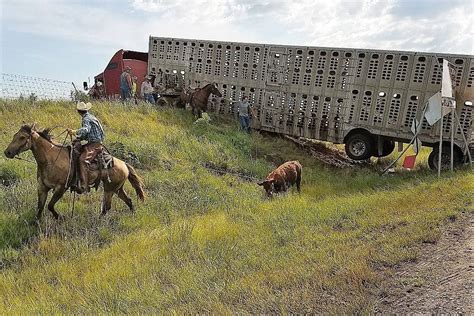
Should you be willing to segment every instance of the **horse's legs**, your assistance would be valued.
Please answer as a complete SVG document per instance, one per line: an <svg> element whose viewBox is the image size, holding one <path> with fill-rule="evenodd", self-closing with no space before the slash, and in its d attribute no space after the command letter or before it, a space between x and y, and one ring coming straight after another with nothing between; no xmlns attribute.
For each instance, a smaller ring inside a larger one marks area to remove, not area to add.
<svg viewBox="0 0 474 316"><path fill-rule="evenodd" d="M118 191L118 197L126 203L126 204L130 209L133 213L135 211L133 205L132 200L125 191L123 187L123 185Z"/></svg>
<svg viewBox="0 0 474 316"><path fill-rule="evenodd" d="M111 206L111 202L114 192L115 191L105 191L105 189L104 188L104 193L102 205L101 217L105 215L106 215L107 211L110 210Z"/></svg>
<svg viewBox="0 0 474 316"><path fill-rule="evenodd" d="M38 195L37 210L36 219L39 220L40 220L48 194L49 190L49 188L48 188L41 183L43 182L39 182L38 185Z"/></svg>
<svg viewBox="0 0 474 316"><path fill-rule="evenodd" d="M48 209L53 215L56 219L59 219L60 215L55 211L54 207L57 202L63 195L65 191L65 187L61 187L54 190L52 197L48 204Z"/></svg>

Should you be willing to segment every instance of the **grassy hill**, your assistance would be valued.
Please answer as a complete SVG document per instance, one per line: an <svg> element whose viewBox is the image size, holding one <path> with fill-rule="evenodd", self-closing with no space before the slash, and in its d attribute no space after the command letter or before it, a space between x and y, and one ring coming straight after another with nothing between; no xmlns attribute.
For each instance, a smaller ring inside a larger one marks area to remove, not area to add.
<svg viewBox="0 0 474 316"><path fill-rule="evenodd" d="M193 124L193 116L183 110L142 106L132 108L115 103L97 103L92 110L106 127L107 145L119 141L136 154L143 166L137 170L144 179L148 198L144 204L136 202L137 212L133 215L116 196L112 209L105 218L99 220L100 192L79 196L72 215L69 192L56 207L68 219L56 223L46 209L40 227L28 223L34 218L36 201L35 164L0 157L0 177L5 185L0 186L0 311L11 313L173 312L256 313L287 312L358 313L371 311L383 273L406 260L416 260L416 244L436 241L443 226L454 220L463 212L472 212L474 176L468 169L445 174L441 180L424 168L411 172L380 177L372 168L336 169L324 166L288 141L281 139L241 133L234 122L215 118L211 124ZM3 151L23 121L36 122L42 127L61 126L52 133L57 135L66 127L78 127L80 120L71 103L41 102L33 106L19 101L0 101L0 146ZM249 179L261 179L278 164L288 159L298 159L303 165L302 195L294 192L269 200L264 197L262 189ZM215 173L213 169L227 170L228 174ZM32 160L31 152L21 156ZM127 185L129 194L134 191Z"/></svg>

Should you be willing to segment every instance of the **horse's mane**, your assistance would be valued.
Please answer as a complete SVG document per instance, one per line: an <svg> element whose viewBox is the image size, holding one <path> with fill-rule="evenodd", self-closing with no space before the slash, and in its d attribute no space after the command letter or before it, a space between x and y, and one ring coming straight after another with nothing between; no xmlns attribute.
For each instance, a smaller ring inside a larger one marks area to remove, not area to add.
<svg viewBox="0 0 474 316"><path fill-rule="evenodd" d="M50 136L50 130L52 129L48 128L46 128L41 131L37 131L38 134L45 139L52 143L53 143L52 138L51 134Z"/></svg>
<svg viewBox="0 0 474 316"><path fill-rule="evenodd" d="M53 128L46 128L42 130L34 130L36 132L43 138L52 144L56 146L63 147L61 144L58 144L53 141L52 136L50 133L52 129ZM20 130L21 130L29 134L31 134L32 130L32 126L26 124L22 126L21 126Z"/></svg>

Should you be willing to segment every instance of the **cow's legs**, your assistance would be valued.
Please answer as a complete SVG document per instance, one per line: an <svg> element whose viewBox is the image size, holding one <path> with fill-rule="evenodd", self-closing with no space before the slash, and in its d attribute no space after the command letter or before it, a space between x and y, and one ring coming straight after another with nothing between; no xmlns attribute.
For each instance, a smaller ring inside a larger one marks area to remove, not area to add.
<svg viewBox="0 0 474 316"><path fill-rule="evenodd" d="M301 174L298 174L296 180L297 191L300 193L301 192L300 188L301 182Z"/></svg>

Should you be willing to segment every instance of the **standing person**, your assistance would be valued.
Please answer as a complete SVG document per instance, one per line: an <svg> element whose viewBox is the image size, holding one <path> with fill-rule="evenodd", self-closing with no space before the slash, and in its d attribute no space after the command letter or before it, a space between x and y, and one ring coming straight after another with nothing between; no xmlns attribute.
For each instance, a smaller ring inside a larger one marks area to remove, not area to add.
<svg viewBox="0 0 474 316"><path fill-rule="evenodd" d="M79 179L80 179L78 191L82 193L89 191L88 167L93 160L102 149L105 136L104 131L98 119L93 115L89 111L93 104L89 103L79 102L76 107L78 114L82 117L81 128L77 130L67 129L68 134L72 135L76 135L76 144L80 144L80 140L86 140L88 143L82 146L81 153L79 157Z"/></svg>
<svg viewBox="0 0 474 316"><path fill-rule="evenodd" d="M140 94L143 99L147 102L154 104L155 102L153 95L153 88L149 77L145 77L145 79L142 84L141 87L141 92Z"/></svg>
<svg viewBox="0 0 474 316"><path fill-rule="evenodd" d="M131 92L131 96L134 100L134 103L137 104L137 94L136 96L137 88L137 78L136 76L132 76L132 81Z"/></svg>
<svg viewBox="0 0 474 316"><path fill-rule="evenodd" d="M251 107L248 101L248 100L247 96L243 96L242 100L238 102L238 106L239 118L241 126L241 129L247 131L245 132L250 133L250 113Z"/></svg>
<svg viewBox="0 0 474 316"><path fill-rule="evenodd" d="M125 101L131 97L132 82L131 73L131 67L127 66L120 76L120 82L121 96L123 101Z"/></svg>

